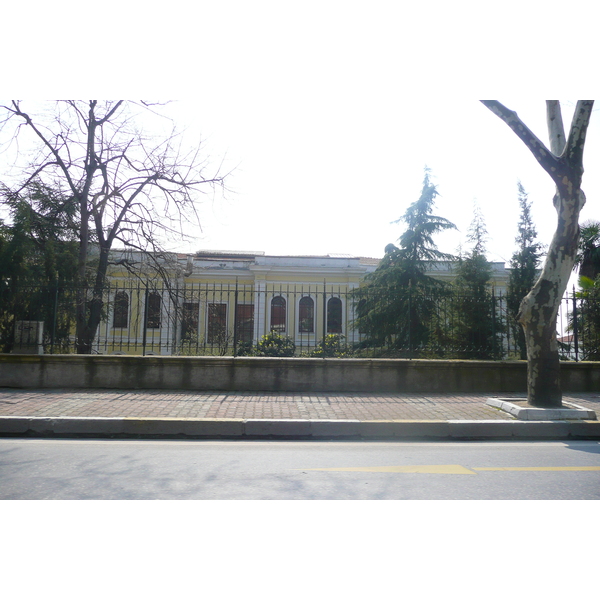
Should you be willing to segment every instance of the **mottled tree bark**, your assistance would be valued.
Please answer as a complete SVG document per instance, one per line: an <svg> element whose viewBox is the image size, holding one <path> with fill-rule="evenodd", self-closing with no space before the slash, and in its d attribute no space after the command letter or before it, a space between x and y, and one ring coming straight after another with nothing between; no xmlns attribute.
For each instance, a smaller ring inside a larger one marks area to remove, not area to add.
<svg viewBox="0 0 600 600"><path fill-rule="evenodd" d="M528 371L527 382L528 404L538 407L558 407L562 405L562 395L560 383L560 365L557 341L556 324L559 307L575 262L579 232L579 213L586 201L581 187L585 138L594 101L578 101L568 139L565 139L559 101L547 101L548 126L551 151L544 145L519 118L517 114L495 101L481 101L505 122L526 145L556 184L554 204L558 216L557 227L539 278L521 304L518 318L524 330L527 348Z"/></svg>

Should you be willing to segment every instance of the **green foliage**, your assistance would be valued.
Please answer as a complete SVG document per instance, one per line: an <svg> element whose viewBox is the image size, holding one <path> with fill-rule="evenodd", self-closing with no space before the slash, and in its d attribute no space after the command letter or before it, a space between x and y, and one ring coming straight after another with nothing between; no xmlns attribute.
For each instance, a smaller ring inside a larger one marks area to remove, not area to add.
<svg viewBox="0 0 600 600"><path fill-rule="evenodd" d="M251 356L255 355L255 350L251 341L243 341L238 343L236 353L237 356Z"/></svg>
<svg viewBox="0 0 600 600"><path fill-rule="evenodd" d="M77 229L78 216L76 203L59 189L47 186L35 179L17 193L5 187L0 188L0 201L9 211L11 224L0 224L0 351L11 351L15 322L21 320L44 321L44 341L47 345L52 339L54 352L66 351L74 319L71 312L60 311L58 307L74 302L72 287L76 281L78 254Z"/></svg>
<svg viewBox="0 0 600 600"><path fill-rule="evenodd" d="M502 350L500 334L503 328L497 310L497 302L492 292L491 285L492 267L485 255L485 239L487 233L481 212L477 209L467 237L473 245L471 251L459 259L454 287L456 292L455 300L454 339L461 357L469 359L495 359L500 357Z"/></svg>
<svg viewBox="0 0 600 600"><path fill-rule="evenodd" d="M395 223L406 222L407 228L399 239L400 245L389 244L385 250L385 255L376 270L365 278L365 284L352 294L357 306L355 325L367 337L366 346L388 346L394 349L402 349L413 355L430 342L431 332L429 325L435 309L434 297L443 294L444 284L424 274L427 261L454 259L451 255L439 251L433 240L433 234L456 227L445 218L432 214L438 192L430 177L430 171L426 168L421 195ZM415 295L420 297L420 302L414 302Z"/></svg>
<svg viewBox="0 0 600 600"><path fill-rule="evenodd" d="M289 357L294 356L296 348L294 341L288 336L282 335L275 332L271 332L261 337L256 346L255 355L265 357Z"/></svg>
<svg viewBox="0 0 600 600"><path fill-rule="evenodd" d="M345 346L345 336L341 334L328 334L319 342L317 346L309 355L313 357L326 358L340 358L349 357L352 355L352 351Z"/></svg>
<svg viewBox="0 0 600 600"><path fill-rule="evenodd" d="M403 216L393 223L406 223L408 229L399 237L400 247L400 257L409 263L417 266L422 265L423 261L436 260L452 260L453 256L439 251L433 240L433 235L441 231L457 228L447 219L432 214L435 204L435 199L439 194L435 185L430 180L430 170L426 167L422 190L419 199L410 205Z"/></svg>
<svg viewBox="0 0 600 600"><path fill-rule="evenodd" d="M578 252L575 265L579 267L579 275L593 281L600 275L600 221L587 221L581 225Z"/></svg>
<svg viewBox="0 0 600 600"><path fill-rule="evenodd" d="M11 216L11 224L4 226L1 236L4 240L0 245L0 279L11 284L61 285L74 283L76 278L78 250L77 231L78 216L76 203L58 189L51 188L38 181L34 180L19 192L13 192L6 188L0 190L1 203L8 208Z"/></svg>
<svg viewBox="0 0 600 600"><path fill-rule="evenodd" d="M579 281L579 290L575 295L578 301L578 310L576 316L573 312L569 314L569 323L568 330L574 332L576 323L579 343L580 359L585 360L596 361L600 360L600 275L598 275L595 280L584 276L580 276Z"/></svg>
<svg viewBox="0 0 600 600"><path fill-rule="evenodd" d="M517 319L521 302L533 287L536 279L543 248L541 244L536 242L537 233L531 217L531 204L521 183L518 182L518 197L521 210L518 226L518 234L515 239L518 249L513 255L510 264L511 270L509 276L507 294L507 307L511 320L511 328L519 353L519 357L523 360L527 358L525 339L523 330Z"/></svg>

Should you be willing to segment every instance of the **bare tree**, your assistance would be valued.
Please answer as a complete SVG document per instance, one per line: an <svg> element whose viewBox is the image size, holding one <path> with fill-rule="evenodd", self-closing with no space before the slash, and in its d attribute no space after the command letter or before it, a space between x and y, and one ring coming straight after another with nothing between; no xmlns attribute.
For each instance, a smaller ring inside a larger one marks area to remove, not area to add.
<svg viewBox="0 0 600 600"><path fill-rule="evenodd" d="M102 293L108 269L111 249L114 244L149 253L159 251L167 238L174 236L184 236L183 223L195 223L200 226L196 208L199 195L223 186L225 177L217 166L209 177L204 174L209 167L207 159L201 159L200 146L184 153L181 136L166 117L162 117L153 104L141 102L91 100L87 101L60 101L55 104L50 117L25 111L20 100L0 107L3 113L0 123L5 130L15 124L12 141L19 143L29 132L37 146L37 155L24 171L25 177L20 189L37 180L53 182L72 195L78 205L80 222L78 272L79 284L89 287L89 294L83 294L77 303L77 353L90 353L102 311ZM169 125L168 133L160 138L149 136L136 126L136 117L141 115L147 118L160 118L161 126Z"/></svg>
<svg viewBox="0 0 600 600"><path fill-rule="evenodd" d="M558 217L557 226L540 275L533 287L521 303L518 318L524 330L527 350L528 370L527 383L529 404L538 407L562 407L562 394L560 384L560 366L556 335L556 325L559 306L567 285L577 255L579 232L579 214L585 203L585 196L581 188L583 172L583 157L586 134L594 101L578 101L575 110L568 138L565 137L560 105L558 101L547 101L547 121L550 143L550 150L544 145L516 114L497 101L481 101L484 105L506 123L525 144L557 186L553 201Z"/></svg>

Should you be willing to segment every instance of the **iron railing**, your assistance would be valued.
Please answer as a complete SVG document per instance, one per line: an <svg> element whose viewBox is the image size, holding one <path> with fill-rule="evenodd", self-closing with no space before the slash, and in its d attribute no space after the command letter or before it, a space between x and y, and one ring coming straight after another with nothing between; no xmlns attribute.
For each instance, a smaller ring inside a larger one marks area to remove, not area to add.
<svg viewBox="0 0 600 600"><path fill-rule="evenodd" d="M518 337L520 328L508 311L506 297L492 291L476 298L449 292L425 295L406 289L389 296L389 291L379 295L377 290L359 294L345 286L326 283L306 285L236 283L200 283L172 286L151 282L108 284L102 293L100 321L90 342L91 352L96 354L225 355L239 356L274 352L260 346L264 335L271 334L280 341L278 355L382 357L496 359L522 358L525 354ZM92 291L65 287L22 286L15 289L0 286L0 352L76 353L81 340L77 339L76 312L83 302L83 315L92 299ZM566 360L598 360L600 356L600 306L574 292L564 296L559 313L557 335L561 357ZM371 318L374 307L375 313L388 310L387 322L383 323Z"/></svg>

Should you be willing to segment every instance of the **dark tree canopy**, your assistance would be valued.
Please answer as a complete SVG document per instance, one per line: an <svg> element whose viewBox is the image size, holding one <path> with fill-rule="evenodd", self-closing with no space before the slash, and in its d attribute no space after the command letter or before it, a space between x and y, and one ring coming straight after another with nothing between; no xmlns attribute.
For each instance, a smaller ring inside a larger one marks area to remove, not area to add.
<svg viewBox="0 0 600 600"><path fill-rule="evenodd" d="M600 275L600 222L589 220L582 224L581 227L578 252L575 264L579 269L579 276L594 280Z"/></svg>
<svg viewBox="0 0 600 600"><path fill-rule="evenodd" d="M50 187L39 181L31 181L27 187L15 193L5 187L0 190L1 201L10 211L10 224L4 227L0 249L0 279L11 288L21 284L50 285L74 284L77 278L78 230L78 208L72 197Z"/></svg>

